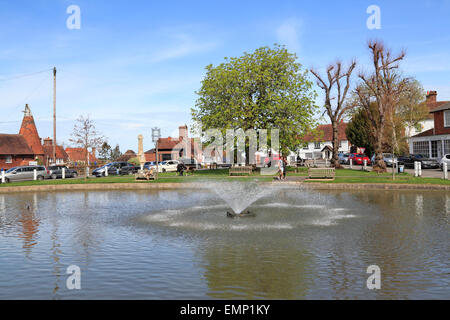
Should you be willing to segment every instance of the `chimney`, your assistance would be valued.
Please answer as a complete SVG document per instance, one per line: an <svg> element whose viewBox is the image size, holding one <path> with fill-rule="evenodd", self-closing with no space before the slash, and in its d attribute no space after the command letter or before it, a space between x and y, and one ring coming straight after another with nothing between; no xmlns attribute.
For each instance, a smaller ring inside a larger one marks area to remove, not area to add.
<svg viewBox="0 0 450 320"><path fill-rule="evenodd" d="M427 104L432 103L436 103L437 101L437 91L428 91L426 97L426 102Z"/></svg>
<svg viewBox="0 0 450 320"><path fill-rule="evenodd" d="M183 125L185 126L180 126L179 129L179 138L182 139L186 138L187 140L188 134L188 129L187 125Z"/></svg>
<svg viewBox="0 0 450 320"><path fill-rule="evenodd" d="M53 145L53 141L51 137L50 139L49 137L45 139L44 140L44 145L47 146L51 146Z"/></svg>

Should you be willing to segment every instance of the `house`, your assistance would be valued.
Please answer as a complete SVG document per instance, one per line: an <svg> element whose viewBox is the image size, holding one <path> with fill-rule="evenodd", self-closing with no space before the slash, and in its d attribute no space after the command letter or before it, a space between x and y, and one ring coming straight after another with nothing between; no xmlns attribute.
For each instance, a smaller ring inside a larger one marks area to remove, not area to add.
<svg viewBox="0 0 450 320"><path fill-rule="evenodd" d="M35 162L36 160L34 153L23 136L19 134L0 134L0 169L9 169L17 166L28 165Z"/></svg>
<svg viewBox="0 0 450 320"><path fill-rule="evenodd" d="M87 155L87 150L83 148L66 148L65 151L67 153L69 162L76 166L81 165L85 165L87 160L87 156L89 156L88 159L89 160L88 165L94 164L95 165L97 164L98 160L96 157L96 150L94 147L91 153L90 151Z"/></svg>
<svg viewBox="0 0 450 320"><path fill-rule="evenodd" d="M54 164L53 143L53 139L49 138L44 139L43 147L44 153L44 164L47 166ZM63 147L57 145L55 146L56 158L56 164L59 165L65 164L69 159L69 157Z"/></svg>
<svg viewBox="0 0 450 320"><path fill-rule="evenodd" d="M420 129L418 130L415 128L407 128L406 131L406 135L407 137L411 137L434 128L434 123L433 110L434 110L440 107L445 104L450 102L450 101L437 101L437 91L428 91L426 95L426 104L430 113L427 119L424 120L420 122Z"/></svg>
<svg viewBox="0 0 450 320"><path fill-rule="evenodd" d="M442 102L436 104L436 107L430 112L433 116L433 128L429 129L411 137L409 140L410 153L415 154L422 154L427 157L440 160L445 154L450 154L450 102Z"/></svg>
<svg viewBox="0 0 450 320"><path fill-rule="evenodd" d="M179 137L177 138L167 137L169 138L158 138L158 161L176 160L180 158L184 158L188 157L191 159L196 159L200 163L202 160L202 151L197 141L193 138L188 138L188 129L187 125L179 126ZM156 149L152 149L145 152L146 161L150 161L152 162L156 161Z"/></svg>
<svg viewBox="0 0 450 320"><path fill-rule="evenodd" d="M316 130L317 131L317 135L310 134L303 137L304 147L299 149L296 153L303 159L332 159L332 136L333 130L331 124L326 124L324 125L319 125ZM338 127L339 152L343 152L346 153L350 152L351 145L346 136L345 131L347 127L347 123L341 122Z"/></svg>
<svg viewBox="0 0 450 320"><path fill-rule="evenodd" d="M40 163L47 164L48 156L53 153L45 153L45 146L43 146L36 127L33 116L29 107L27 103L25 107L23 120L18 134L0 134L0 168L8 169L17 166L35 164Z"/></svg>
<svg viewBox="0 0 450 320"><path fill-rule="evenodd" d="M121 161L126 162L133 158L136 158L137 156L137 154L132 150L127 150L124 154L117 159L117 161Z"/></svg>

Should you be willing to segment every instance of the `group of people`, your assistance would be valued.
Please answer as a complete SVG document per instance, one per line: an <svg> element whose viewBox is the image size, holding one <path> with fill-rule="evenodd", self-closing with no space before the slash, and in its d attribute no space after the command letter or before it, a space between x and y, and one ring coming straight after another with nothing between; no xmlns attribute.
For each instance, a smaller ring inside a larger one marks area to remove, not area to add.
<svg viewBox="0 0 450 320"><path fill-rule="evenodd" d="M287 161L286 157L282 156L280 158L278 162L278 170L279 180L284 180L286 179L286 175Z"/></svg>

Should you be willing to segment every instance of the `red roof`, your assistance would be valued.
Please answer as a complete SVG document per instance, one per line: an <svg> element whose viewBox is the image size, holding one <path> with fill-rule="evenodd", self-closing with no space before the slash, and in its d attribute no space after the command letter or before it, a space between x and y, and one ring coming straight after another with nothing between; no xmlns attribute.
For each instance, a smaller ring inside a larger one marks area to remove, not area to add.
<svg viewBox="0 0 450 320"><path fill-rule="evenodd" d="M69 160L74 162L79 161L84 161L84 163L87 159L86 149L82 148L66 148L65 150L69 157ZM97 159L94 153L90 152L89 155L89 161L91 162L95 162L98 160Z"/></svg>
<svg viewBox="0 0 450 320"><path fill-rule="evenodd" d="M18 134L0 134L0 155L34 155L34 153L23 136Z"/></svg>
<svg viewBox="0 0 450 320"><path fill-rule="evenodd" d="M35 155L44 155L44 151L42 146L40 137L39 137L37 129L35 125L34 119L27 104L25 108L25 113L19 133L19 134L23 136Z"/></svg>
<svg viewBox="0 0 450 320"><path fill-rule="evenodd" d="M418 134L413 136L414 137L420 137L433 136L434 134L434 130L433 128L422 132Z"/></svg>
<svg viewBox="0 0 450 320"><path fill-rule="evenodd" d="M333 134L332 125L330 124L326 124L324 125L320 125L316 128L317 132L317 135L309 134L305 136L302 140L306 142L319 141L332 141L332 132ZM341 141L347 140L346 134L345 132L347 127L347 123L341 122L338 127L338 140Z"/></svg>
<svg viewBox="0 0 450 320"><path fill-rule="evenodd" d="M60 146L57 145L55 149L56 153L56 157L57 159L61 159L68 160L69 157L65 150ZM53 159L53 146L51 145L44 145L43 147L45 156L50 159Z"/></svg>

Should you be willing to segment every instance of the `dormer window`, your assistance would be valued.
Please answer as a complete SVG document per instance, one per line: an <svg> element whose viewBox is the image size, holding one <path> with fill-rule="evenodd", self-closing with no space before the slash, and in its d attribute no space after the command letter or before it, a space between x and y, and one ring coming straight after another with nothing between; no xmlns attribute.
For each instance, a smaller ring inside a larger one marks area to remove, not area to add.
<svg viewBox="0 0 450 320"><path fill-rule="evenodd" d="M450 127L450 110L446 110L445 112L444 110L444 127Z"/></svg>

